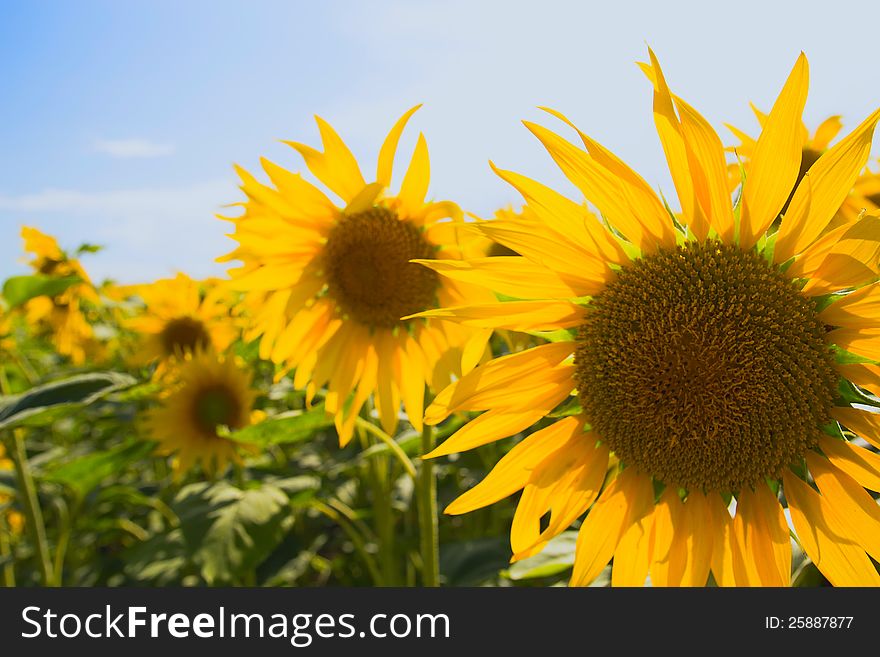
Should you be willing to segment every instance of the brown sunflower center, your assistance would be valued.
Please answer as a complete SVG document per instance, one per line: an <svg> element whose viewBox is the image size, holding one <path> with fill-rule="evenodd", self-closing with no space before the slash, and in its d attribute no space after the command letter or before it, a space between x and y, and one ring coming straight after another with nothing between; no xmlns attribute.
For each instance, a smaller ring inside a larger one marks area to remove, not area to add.
<svg viewBox="0 0 880 657"><path fill-rule="evenodd" d="M711 491L735 491L781 473L782 469L802 456L818 439L821 425L827 423L837 384L832 356L825 341L825 326L817 317L816 305L759 254L712 241L700 244L693 242L640 259L620 271L615 281L593 299L586 322L580 328L575 358L578 393L587 419L621 460L650 474L666 484Z"/></svg>
<svg viewBox="0 0 880 657"><path fill-rule="evenodd" d="M393 211L383 208L374 208L366 211L343 216L330 231L324 251L325 271L329 293L343 311L357 321L372 327L392 328L400 324L401 317L435 306L439 282L437 273L422 266L408 261L412 259L426 259L435 257L435 249L424 237L418 227L408 221L399 219Z"/></svg>
<svg viewBox="0 0 880 657"><path fill-rule="evenodd" d="M190 317L180 317L168 321L159 336L164 352L169 356L178 355L188 352L193 352L200 348L208 348L211 344L211 338L204 324L197 319Z"/></svg>
<svg viewBox="0 0 880 657"><path fill-rule="evenodd" d="M194 398L192 409L192 419L202 432L209 436L216 436L217 426L227 426L231 428L240 428L244 424L241 419L242 406L235 392L221 384L215 384L203 388L197 392Z"/></svg>

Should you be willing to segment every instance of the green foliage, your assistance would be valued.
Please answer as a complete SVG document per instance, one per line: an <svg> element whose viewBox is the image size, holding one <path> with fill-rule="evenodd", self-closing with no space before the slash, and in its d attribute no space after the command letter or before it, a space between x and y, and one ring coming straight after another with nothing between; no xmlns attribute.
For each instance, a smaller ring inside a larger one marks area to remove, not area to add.
<svg viewBox="0 0 880 657"><path fill-rule="evenodd" d="M223 437L242 443L263 447L277 444L294 443L309 439L315 431L333 426L333 418L325 412L322 404L307 411L292 411L279 414L263 421L232 432L226 431L222 433Z"/></svg>
<svg viewBox="0 0 880 657"><path fill-rule="evenodd" d="M155 446L153 442L138 440L114 448L107 451L92 453L60 465L51 470L43 479L65 485L75 492L78 496L84 496L103 481L121 470L126 466L145 457L152 452Z"/></svg>
<svg viewBox="0 0 880 657"><path fill-rule="evenodd" d="M188 485L179 492L172 505L180 520L183 538L193 561L208 584L229 583L251 571L272 552L282 539L290 521L288 497L279 487L269 484L242 490L224 481Z"/></svg>
<svg viewBox="0 0 880 657"><path fill-rule="evenodd" d="M0 430L22 425L31 426L44 426L67 414L74 408L91 404L111 393L135 384L135 379L129 375L111 372L104 372L79 375L37 386L19 395L0 398Z"/></svg>
<svg viewBox="0 0 880 657"><path fill-rule="evenodd" d="M12 277L6 280L3 286L3 296L11 308L19 307L34 298L42 296L54 297L62 293L72 286L83 281L79 276L56 277L40 274L20 276Z"/></svg>
<svg viewBox="0 0 880 657"><path fill-rule="evenodd" d="M550 541L541 552L528 558L512 564L507 573L510 578L515 581L547 578L569 572L574 563L575 551L577 536L577 531L565 531Z"/></svg>

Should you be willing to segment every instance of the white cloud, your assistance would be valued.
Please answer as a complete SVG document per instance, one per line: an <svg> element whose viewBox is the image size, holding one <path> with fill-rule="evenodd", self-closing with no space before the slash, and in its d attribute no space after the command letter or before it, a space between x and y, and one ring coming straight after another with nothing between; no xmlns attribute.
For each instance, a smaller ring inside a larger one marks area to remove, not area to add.
<svg viewBox="0 0 880 657"><path fill-rule="evenodd" d="M130 138L115 140L97 140L94 145L95 150L115 158L150 158L166 156L172 154L175 148L173 144L165 143L158 143L142 138Z"/></svg>
<svg viewBox="0 0 880 657"><path fill-rule="evenodd" d="M230 251L235 244L223 236L230 231L231 225L214 218L216 213L226 214L221 206L242 199L232 179L218 179L182 186L100 191L84 191L65 189L47 189L36 193L13 196L0 194L0 279L13 273L14 262L20 257L21 242L18 233L22 225L32 225L57 237L63 248L75 248L83 242L105 245L104 251L86 257L84 265L95 280L109 278L128 283L172 274L180 269L196 277L222 274L225 267L213 262L217 257Z"/></svg>

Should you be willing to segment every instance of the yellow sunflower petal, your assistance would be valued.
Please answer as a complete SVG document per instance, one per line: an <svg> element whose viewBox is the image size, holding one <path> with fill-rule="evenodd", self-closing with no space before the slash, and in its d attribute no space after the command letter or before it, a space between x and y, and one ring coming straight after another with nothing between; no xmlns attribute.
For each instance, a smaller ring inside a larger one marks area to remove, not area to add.
<svg viewBox="0 0 880 657"><path fill-rule="evenodd" d="M794 260L786 270L786 274L792 278L809 278L817 271L831 251L847 231L851 228L852 224L844 224L826 233L819 238ZM780 259L773 259L777 264L781 264Z"/></svg>
<svg viewBox="0 0 880 657"><path fill-rule="evenodd" d="M577 132L591 157L600 165L617 177L621 192L635 214L655 240L667 249L675 245L675 236L669 214L663 204L646 181L616 155L580 130L569 119L559 112L548 108L540 108L565 122Z"/></svg>
<svg viewBox="0 0 880 657"><path fill-rule="evenodd" d="M880 414L853 408L834 407L831 413L832 417L849 429L863 438L876 447L880 449Z"/></svg>
<svg viewBox="0 0 880 657"><path fill-rule="evenodd" d="M813 295L828 294L842 289L859 286L877 278L880 273L880 217L866 216L860 220L840 227L845 229L838 240L830 247L826 256L819 267L812 273L802 291L806 294Z"/></svg>
<svg viewBox="0 0 880 657"><path fill-rule="evenodd" d="M417 341L408 332L403 332L400 350L401 376L400 386L403 404L410 422L416 431L421 432L423 428L422 423L426 381L425 370L426 366L424 355Z"/></svg>
<svg viewBox="0 0 880 657"><path fill-rule="evenodd" d="M845 350L869 360L880 361L880 328L839 328L828 333L826 339L831 343Z"/></svg>
<svg viewBox="0 0 880 657"><path fill-rule="evenodd" d="M880 561L880 506L852 477L835 468L828 460L811 451L806 457L809 468L821 493L837 516L841 524L847 528L847 534L857 541L862 548L875 560Z"/></svg>
<svg viewBox="0 0 880 657"><path fill-rule="evenodd" d="M422 104L418 104L407 111L394 125L381 146L378 158L376 181L387 188L391 183L392 177L393 165L399 141L403 131L408 121L415 112L422 107Z"/></svg>
<svg viewBox="0 0 880 657"><path fill-rule="evenodd" d="M569 142L546 128L530 122L524 122L525 126L539 139L566 176L603 215L613 225L630 241L645 252L654 252L657 247L656 238L652 236L657 231L662 233L664 227L646 223L652 217L638 217L622 191L619 178L612 172L600 165L586 153Z"/></svg>
<svg viewBox="0 0 880 657"><path fill-rule="evenodd" d="M687 148L689 160L694 160L690 166L691 170L700 172L700 177L693 176L694 182L701 181L703 185L695 185L696 199L702 207L703 215L708 219L708 223L725 243L734 243L735 225L731 199L729 191L727 168L722 142L713 128L697 111L677 96L675 102L681 118L681 128ZM705 235L697 235L698 239L704 239Z"/></svg>
<svg viewBox="0 0 880 657"><path fill-rule="evenodd" d="M400 393L396 382L400 380L399 374L395 367L395 351L396 345L395 338L392 332L388 330L378 331L375 340L378 360L376 402L382 427L386 434L393 436L396 430L401 400Z"/></svg>
<svg viewBox="0 0 880 657"><path fill-rule="evenodd" d="M465 451L504 438L514 435L538 422L548 411L544 409L528 410L492 409L472 420L459 429L434 450L423 458L432 458Z"/></svg>
<svg viewBox="0 0 880 657"><path fill-rule="evenodd" d="M676 490L668 487L654 508L654 539L653 554L650 570L652 586L704 586L708 578L715 539L707 498L701 493L696 491L690 494L686 502L682 502Z"/></svg>
<svg viewBox="0 0 880 657"><path fill-rule="evenodd" d="M826 499L789 471L783 473L783 484L797 538L804 550L816 566L834 586L880 586L880 577L864 550L844 536L840 523Z"/></svg>
<svg viewBox="0 0 880 657"><path fill-rule="evenodd" d="M820 152L827 149L831 141L835 138L842 128L841 115L835 115L828 118L819 125L810 141L809 147Z"/></svg>
<svg viewBox="0 0 880 657"><path fill-rule="evenodd" d="M581 325L587 312L584 308L571 302L561 300L533 301L516 301L453 307L428 310L402 318L411 319L418 317L450 319L466 326L524 331L552 331L557 329L572 328Z"/></svg>
<svg viewBox="0 0 880 657"><path fill-rule="evenodd" d="M796 183L801 164L804 141L801 125L801 118L807 97L809 74L807 58L801 53L789 77L775 102L759 137L749 167L748 178L744 186L742 213L740 229L740 245L744 248L751 248L764 233L778 215Z"/></svg>
<svg viewBox="0 0 880 657"><path fill-rule="evenodd" d="M355 157L332 127L320 117L315 116L324 148L323 152L301 143L289 141L284 142L299 152L310 170L319 180L347 203L357 195L366 184Z"/></svg>
<svg viewBox="0 0 880 657"><path fill-rule="evenodd" d="M400 205L402 217L414 217L423 206L428 189L430 178L430 162L428 152L427 143L423 133L420 133L411 161L406 173L397 198Z"/></svg>
<svg viewBox="0 0 880 657"><path fill-rule="evenodd" d="M562 298L570 298L584 295L584 291L567 284L550 270L521 256L495 256L497 257L477 258L466 260L413 260L449 278L483 286L499 293L513 297L539 299Z"/></svg>
<svg viewBox="0 0 880 657"><path fill-rule="evenodd" d="M596 578L612 557L622 536L634 522L646 515L652 508L654 496L651 478L636 472L634 467L625 469L608 485L587 515L578 533L575 562L570 584L572 586L586 586Z"/></svg>
<svg viewBox="0 0 880 657"><path fill-rule="evenodd" d="M461 514L490 505L512 494L525 486L534 468L548 456L565 444L577 424L575 418L566 418L532 434L516 445L499 461L488 475L477 485L460 496L445 509L445 513L453 515Z"/></svg>
<svg viewBox="0 0 880 657"><path fill-rule="evenodd" d="M742 520L742 524L734 523L734 530L743 532L741 539L746 557L746 570L750 578L750 584L765 586L788 586L790 582L791 564L791 548L788 528L781 505L766 483L759 483L754 492L747 489L742 490L738 496L736 514Z"/></svg>
<svg viewBox="0 0 880 657"><path fill-rule="evenodd" d="M630 260L619 243L612 235L587 208L574 202L551 189L522 175L500 169L490 162L493 171L522 194L528 205L547 226L551 227L561 236L567 237L585 250L587 255L600 260L622 265Z"/></svg>
<svg viewBox="0 0 880 657"><path fill-rule="evenodd" d="M693 180L688 163L687 150L681 130L681 125L675 111L671 94L658 60L652 50L649 48L650 65L644 64L639 66L654 86L653 103L654 122L666 157L667 163L680 203L684 220L696 232L702 233L704 227L699 225L699 220L695 221L694 193Z"/></svg>
<svg viewBox="0 0 880 657"><path fill-rule="evenodd" d="M720 496L714 495L709 498L711 515L718 532L713 547L711 570L718 586L725 587L742 586L748 584L749 580L740 532L734 529L734 521Z"/></svg>
<svg viewBox="0 0 880 657"><path fill-rule="evenodd" d="M864 287L842 297L827 307L817 316L827 325L852 328L870 327L880 325L880 284L875 283Z"/></svg>
<svg viewBox="0 0 880 657"><path fill-rule="evenodd" d="M876 492L880 492L880 455L847 441L833 438L829 436L822 436L818 444L831 463L854 479L862 486Z"/></svg>
<svg viewBox="0 0 880 657"><path fill-rule="evenodd" d="M569 243L561 236L548 228L541 222L493 220L477 223L476 227L482 234L496 242L508 247L537 264L551 270L565 283L577 289L585 296L599 293L613 277L613 273L605 259L591 257L583 248Z"/></svg>
<svg viewBox="0 0 880 657"><path fill-rule="evenodd" d="M874 129L880 117L878 109L850 134L821 156L798 186L789 207L788 214L797 219L788 221L784 218L780 227L774 253L775 262L782 262L802 252L816 240L840 207L866 163L870 153ZM803 212L803 207L809 202L809 212Z"/></svg>
<svg viewBox="0 0 880 657"><path fill-rule="evenodd" d="M575 420L571 425L571 433L565 445L535 466L518 504L511 528L511 547L516 561L540 551L548 541L565 529L593 503L598 495L606 474L608 459L608 448L603 445L597 445L595 436L582 434L582 421ZM541 532L541 519L549 511L551 517L546 528Z"/></svg>
<svg viewBox="0 0 880 657"><path fill-rule="evenodd" d="M499 357L476 369L439 393L426 411L425 420L427 424L436 424L442 421L463 404L467 403L476 394L489 390L503 390L511 383L541 375L545 371L559 365L573 353L574 342L559 342L542 345L525 351ZM529 404L529 397L525 397L523 405L526 409ZM515 405L516 400L509 400L508 406Z"/></svg>
<svg viewBox="0 0 880 657"><path fill-rule="evenodd" d="M323 192L297 174L291 172L265 158L261 158L260 161L263 168L281 195L288 199L295 200L293 217L316 219L328 222L335 216L336 207Z"/></svg>
<svg viewBox="0 0 880 657"><path fill-rule="evenodd" d="M636 521L626 530L620 540L614 553L612 568L612 587L642 587L645 583L653 553L653 513L649 513Z"/></svg>
<svg viewBox="0 0 880 657"><path fill-rule="evenodd" d="M838 364L837 368L843 377L858 386L867 390L876 396L880 396L880 366L864 363L850 363L846 364Z"/></svg>

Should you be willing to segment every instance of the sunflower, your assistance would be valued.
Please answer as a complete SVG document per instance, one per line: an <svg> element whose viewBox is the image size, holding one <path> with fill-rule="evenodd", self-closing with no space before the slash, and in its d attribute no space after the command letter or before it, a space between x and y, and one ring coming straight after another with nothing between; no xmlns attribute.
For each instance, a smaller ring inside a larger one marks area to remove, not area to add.
<svg viewBox="0 0 880 657"><path fill-rule="evenodd" d="M787 512L801 547L834 585L878 585L880 577L869 556L880 560L880 510L870 492L880 489L880 415L850 405L854 399L876 406L880 387L880 329L878 325L880 217L866 216L821 236L867 161L880 109L818 158L801 181L776 233L767 234L798 178L804 142L800 121L808 89L808 63L801 55L773 107L755 147L738 206L732 206L722 143L713 128L694 108L670 92L654 54L642 67L654 86L654 118L682 209L674 216L643 179L608 150L578 130L584 149L541 126L526 122L571 182L601 211L605 223L593 220L582 206L519 174L495 170L523 194L535 218L481 222L476 228L523 255L490 272L473 263L469 280L503 291L516 290L519 300L441 309L421 314L485 328L569 331L570 338L492 360L443 390L426 410L425 423L436 424L459 411L486 411L444 442L429 457L459 452L520 432L545 417L549 423L514 446L483 481L453 502L445 512L461 515L522 490L511 528L513 560L531 556L588 510L578 534L572 585L589 585L613 557L612 584L705 585L711 572L719 585L789 585L792 554Z"/></svg>
<svg viewBox="0 0 880 657"><path fill-rule="evenodd" d="M880 175L865 167L856 179L850 192L845 198L832 219L824 229L831 230L841 225L854 222L864 212L876 213L880 208ZM803 143L798 176L789 196L781 211L784 215L793 196L796 187L810 168L829 147L843 127L840 115L835 115L824 120L811 135L807 126L802 121L801 128ZM738 187L741 182L743 173L741 167L746 169L755 151L756 140L743 131L731 125L725 125L740 141L739 145L725 149L736 154L740 161L729 165L732 188ZM751 104L760 125L764 125L767 119L767 115Z"/></svg>
<svg viewBox="0 0 880 657"><path fill-rule="evenodd" d="M233 222L238 248L220 260L241 260L244 266L230 271L233 286L246 293L244 304L252 324L244 339L260 338L260 356L279 364L279 376L295 368L294 387L306 389L309 400L326 384L325 410L333 415L342 446L350 440L359 411L374 394L382 426L388 434L395 433L401 401L413 425L420 430L426 384L436 390L474 366L483 355L491 330L471 329L440 320L401 320L402 316L441 305L460 303L471 294L491 295L455 281L443 281L436 273L409 261L441 258L460 264L459 257L474 248L457 205L446 201L425 201L430 177L426 139L421 134L397 196L387 194L400 135L417 106L405 113L392 128L380 149L375 182L367 183L352 153L329 124L316 116L324 152L299 143L286 142L301 154L312 174L343 202L339 206L304 178L262 158L262 165L273 186L263 185L243 169L237 168L246 197L242 217L219 217Z"/></svg>
<svg viewBox="0 0 880 657"><path fill-rule="evenodd" d="M158 406L148 411L145 424L148 436L160 442L160 451L164 453L176 453L175 469L180 472L187 471L199 461L209 473L221 472L230 461L237 462L240 444L221 436L221 426L235 431L251 424L255 394L251 388L251 375L239 367L232 358L219 355L211 350L195 349L178 361L165 380L166 387L160 395Z"/></svg>
<svg viewBox="0 0 880 657"><path fill-rule="evenodd" d="M230 315L228 299L229 292L223 282L213 279L199 282L182 273L178 273L174 278L158 280L152 283L125 288L123 294L137 296L144 304L142 313L124 323L142 337L136 357L137 362L148 363L158 360L164 362L181 357L198 349L224 352L238 335L237 324Z"/></svg>
<svg viewBox="0 0 880 657"><path fill-rule="evenodd" d="M57 278L78 277L81 281L70 286L54 297L42 296L29 300L23 308L27 322L39 332L50 335L58 353L69 357L74 364L80 365L89 360L98 360L103 357L104 351L84 313L83 305L99 304L100 299L83 267L77 259L69 257L59 246L56 239L32 227L22 227L21 235L24 240L24 249L35 256L28 262L36 274Z"/></svg>

